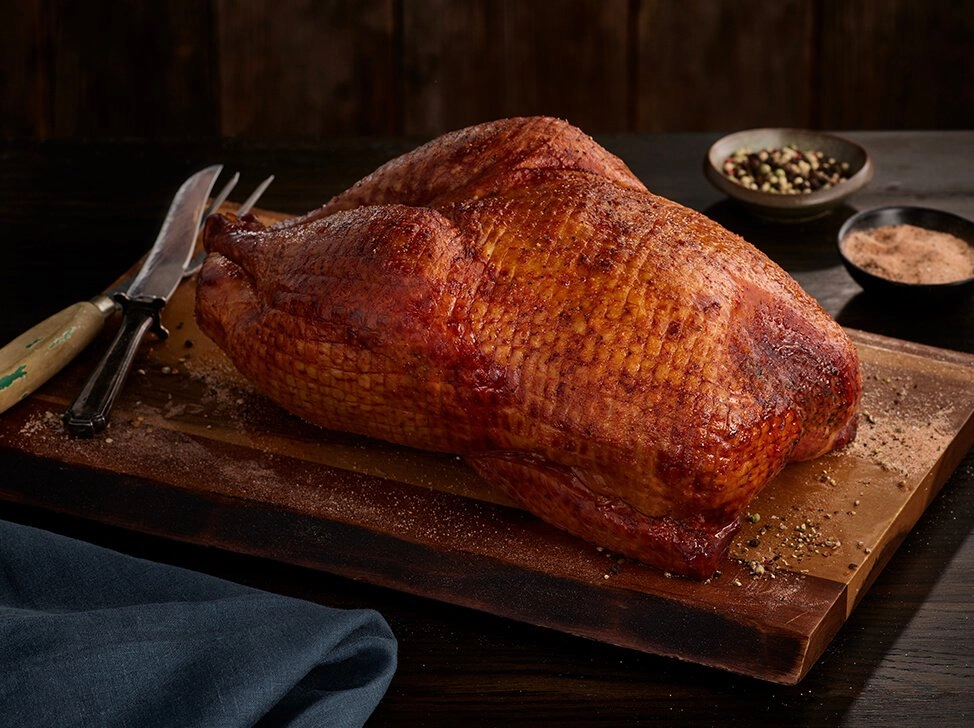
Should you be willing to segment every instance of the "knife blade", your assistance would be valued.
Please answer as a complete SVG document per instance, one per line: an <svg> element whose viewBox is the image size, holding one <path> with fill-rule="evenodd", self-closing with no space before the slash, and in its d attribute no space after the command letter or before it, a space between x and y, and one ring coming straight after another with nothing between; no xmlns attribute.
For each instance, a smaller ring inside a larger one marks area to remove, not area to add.
<svg viewBox="0 0 974 728"><path fill-rule="evenodd" d="M213 186L222 169L222 165L214 165L198 172L183 183L173 199L158 236L139 272L126 290L117 292L111 297L122 307L122 322L114 340L73 403L64 414L63 421L67 431L78 436L92 436L105 429L112 405L126 378L143 337L150 329L163 338L168 335L160 320L160 313L181 280L194 248L196 236L205 206Z"/></svg>

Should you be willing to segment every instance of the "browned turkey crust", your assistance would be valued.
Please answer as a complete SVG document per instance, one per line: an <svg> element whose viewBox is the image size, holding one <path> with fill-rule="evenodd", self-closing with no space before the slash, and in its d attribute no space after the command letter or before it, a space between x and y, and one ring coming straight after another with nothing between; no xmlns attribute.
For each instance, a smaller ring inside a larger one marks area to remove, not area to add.
<svg viewBox="0 0 974 728"><path fill-rule="evenodd" d="M210 255L201 274L196 310L201 327L269 397L312 423L426 449L460 454L483 476L537 515L589 540L672 572L705 578L713 572L748 501L789 461L819 456L853 438L861 384L856 349L841 328L787 274L751 245L700 214L648 192L623 163L567 123L545 118L505 120L454 132L388 163L316 212L266 229L254 219L212 218L204 235Z"/></svg>

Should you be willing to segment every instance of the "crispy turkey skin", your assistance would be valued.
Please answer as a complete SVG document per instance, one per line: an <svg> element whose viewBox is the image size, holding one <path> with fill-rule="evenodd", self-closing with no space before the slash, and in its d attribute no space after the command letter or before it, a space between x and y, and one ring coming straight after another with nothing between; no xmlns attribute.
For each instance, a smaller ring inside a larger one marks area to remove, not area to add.
<svg viewBox="0 0 974 728"><path fill-rule="evenodd" d="M203 235L209 255L201 272L197 296L197 321L241 372L281 406L318 425L421 448L460 454L481 475L542 519L593 542L671 572L705 579L714 571L749 500L790 461L816 457L853 439L861 385L858 355L846 334L792 278L747 242L700 214L650 193L622 162L565 121L522 117L454 131L386 164L316 211L267 228L254 218L213 217Z"/></svg>

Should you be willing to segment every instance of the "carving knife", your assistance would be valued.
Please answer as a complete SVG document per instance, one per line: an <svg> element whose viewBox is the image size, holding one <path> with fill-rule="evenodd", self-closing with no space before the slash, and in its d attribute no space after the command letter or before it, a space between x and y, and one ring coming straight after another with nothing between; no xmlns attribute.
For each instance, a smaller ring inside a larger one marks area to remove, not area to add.
<svg viewBox="0 0 974 728"><path fill-rule="evenodd" d="M110 315L120 306L113 296L120 291L127 291L134 280L133 276L91 299L73 304L37 324L0 349L0 414L28 396L46 382L77 356L97 335ZM223 188L210 205L209 212L219 209L239 179L239 174L235 174ZM204 170L201 174L209 175L211 170ZM184 275L194 272L188 269Z"/></svg>

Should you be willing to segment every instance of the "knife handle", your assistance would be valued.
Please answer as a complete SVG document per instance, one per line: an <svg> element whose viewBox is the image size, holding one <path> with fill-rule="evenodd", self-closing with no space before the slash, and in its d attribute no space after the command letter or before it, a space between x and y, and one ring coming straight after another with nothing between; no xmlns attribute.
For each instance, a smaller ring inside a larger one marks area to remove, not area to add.
<svg viewBox="0 0 974 728"><path fill-rule="evenodd" d="M123 294L116 294L116 300L123 306L123 320L112 344L97 366L74 402L64 414L63 421L66 428L73 436L90 437L104 430L107 426L109 413L130 369L143 337L151 327L162 339L168 334L160 323L159 315L166 301L158 298L130 298Z"/></svg>
<svg viewBox="0 0 974 728"><path fill-rule="evenodd" d="M76 303L42 321L0 349L0 412L4 411L29 395L51 378L88 345L101 329L105 321L115 308L114 302L106 296L100 295L90 300Z"/></svg>

